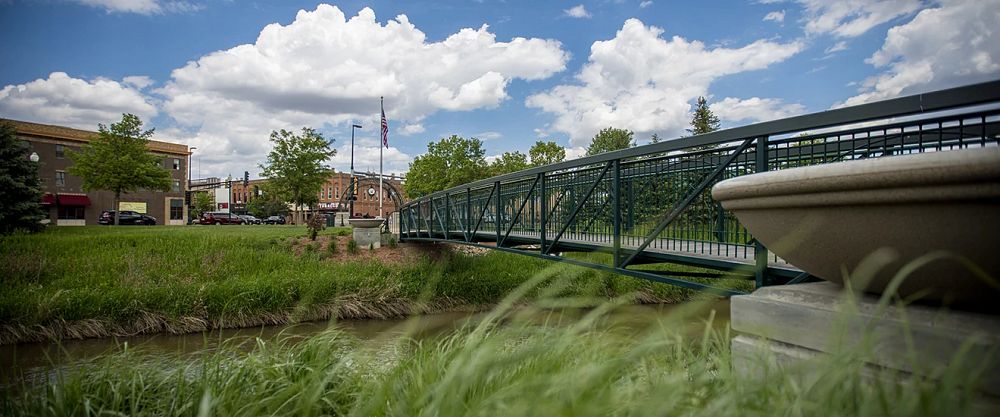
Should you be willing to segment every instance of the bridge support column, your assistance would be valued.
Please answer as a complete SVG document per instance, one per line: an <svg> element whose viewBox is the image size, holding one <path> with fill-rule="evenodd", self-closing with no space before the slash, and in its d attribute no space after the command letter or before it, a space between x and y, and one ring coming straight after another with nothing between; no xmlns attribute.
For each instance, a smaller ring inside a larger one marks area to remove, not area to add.
<svg viewBox="0 0 1000 417"><path fill-rule="evenodd" d="M613 224L613 259L612 266L617 266L620 260L621 244L621 222L622 218L621 207L621 159L614 160L612 187L613 208L612 210Z"/></svg>
<svg viewBox="0 0 1000 417"><path fill-rule="evenodd" d="M768 250L764 245L755 239L754 241L755 267L755 278L756 288L760 288L770 284L770 280L767 274L767 266ZM760 173L768 171L767 150L767 142L768 138L765 136L756 138L755 159L755 172Z"/></svg>
<svg viewBox="0 0 1000 417"><path fill-rule="evenodd" d="M877 296L847 294L842 286L828 282L763 287L748 295L732 296L731 301L731 326L736 336L731 343L733 371L748 377L762 377L780 372L802 378L803 387L813 383L824 372L809 360L829 354L847 353L862 360L866 377L887 377L883 370L899 371L895 376L903 385L914 376L937 378L944 366L967 366L960 375L981 375L981 402L975 406L993 411L982 415L1000 415L1000 359L994 354L996 346L1000 346L1000 316L995 315L943 309L939 307L911 304L904 306L880 305Z"/></svg>

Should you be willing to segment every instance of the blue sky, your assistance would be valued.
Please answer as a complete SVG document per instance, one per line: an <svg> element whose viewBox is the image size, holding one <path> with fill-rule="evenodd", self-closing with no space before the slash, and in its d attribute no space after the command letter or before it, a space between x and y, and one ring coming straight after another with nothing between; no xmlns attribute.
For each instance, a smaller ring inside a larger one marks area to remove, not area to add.
<svg viewBox="0 0 1000 417"><path fill-rule="evenodd" d="M193 145L201 176L256 173L269 148L269 131L313 126L334 142L339 153L330 164L339 170L348 170L351 122L363 124L356 137L356 167L378 169L378 96L385 96L391 148L386 151L386 172L401 172L431 141L453 134L484 139L488 155L527 149L537 140L553 140L578 155L598 129L609 126L631 129L642 144L654 133L668 139L682 135L697 96L706 96L726 127L1000 78L1000 0L868 0L660 1L612 0L584 1L356 1L334 2L205 0L0 0L0 53L7 63L0 68L0 117L94 129L98 123L115 122L123 111L137 114L158 130L155 138Z"/></svg>

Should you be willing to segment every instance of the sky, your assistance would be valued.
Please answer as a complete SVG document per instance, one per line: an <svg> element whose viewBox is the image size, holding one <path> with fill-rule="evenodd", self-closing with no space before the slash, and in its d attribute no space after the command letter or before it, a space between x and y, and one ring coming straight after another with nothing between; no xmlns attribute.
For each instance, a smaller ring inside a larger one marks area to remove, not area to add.
<svg viewBox="0 0 1000 417"><path fill-rule="evenodd" d="M121 119L122 112L136 114L157 131L153 138L194 146L194 177L259 175L273 130L312 127L333 143L338 153L328 164L340 172L350 170L352 123L363 126L355 132L354 160L357 170L378 171L380 96L388 119L390 148L384 150L385 173L400 173L435 140L452 135L482 139L489 158L510 151L526 152L536 140L555 141L572 157L580 156L594 134L606 126L632 130L639 145L647 143L653 133L666 140L683 136L698 96L705 96L725 128L1000 78L1000 0L836 0L680 1L650 0L540 1L344 1L340 2L209 0L0 0L0 117L93 130Z"/></svg>

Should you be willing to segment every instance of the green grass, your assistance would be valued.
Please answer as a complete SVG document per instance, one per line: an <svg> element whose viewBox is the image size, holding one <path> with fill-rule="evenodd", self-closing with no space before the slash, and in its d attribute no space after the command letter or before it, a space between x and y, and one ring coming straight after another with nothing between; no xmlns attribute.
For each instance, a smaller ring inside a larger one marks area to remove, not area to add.
<svg viewBox="0 0 1000 417"><path fill-rule="evenodd" d="M554 263L535 258L493 251L477 257L449 252L400 264L386 264L361 259L334 263L316 246L307 246L302 256L294 256L293 242L302 240L306 232L304 226L216 227L105 227L57 228L35 235L14 235L0 238L0 274L5 289L0 295L0 344L21 341L158 332L189 332L221 327L238 327L275 324L330 317L378 318L465 305L488 305L496 302L526 279ZM644 302L671 302L690 298L691 291L582 268L571 268L573 278L563 291L567 295L597 295L611 298L625 293L640 293ZM335 228L324 231L322 235L342 235L348 230Z"/></svg>
<svg viewBox="0 0 1000 417"><path fill-rule="evenodd" d="M556 326L539 326L536 320L521 320L527 308L535 318L540 311L533 306L511 309L516 293L481 321L440 339L416 341L404 337L374 349L333 330L303 341L258 342L253 346L232 346L195 358L179 356L152 357L128 350L63 370L52 378L0 393L0 415L69 415L204 416L211 415L476 416L912 416L975 415L970 404L983 375L954 364L963 362L959 356L947 368L929 369L913 364L937 379L909 378L902 384L898 374L870 369L871 377L863 377L863 359L870 356L871 347L860 343L838 354L778 365L771 357L760 358L773 366L756 378L733 372L728 332L714 330L710 322L694 335L679 330L694 317L694 305L639 332L621 330L603 322L615 303L605 303L577 321ZM539 291L567 285L561 271L548 271L557 278ZM564 304L566 299L545 299L545 304Z"/></svg>

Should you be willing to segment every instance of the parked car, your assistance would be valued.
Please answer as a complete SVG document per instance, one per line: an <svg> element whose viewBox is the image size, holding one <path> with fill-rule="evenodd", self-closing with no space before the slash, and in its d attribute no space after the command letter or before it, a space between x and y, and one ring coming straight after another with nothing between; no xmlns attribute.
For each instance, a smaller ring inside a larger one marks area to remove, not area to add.
<svg viewBox="0 0 1000 417"><path fill-rule="evenodd" d="M156 225L157 218L133 211L123 210L119 215L118 225ZM98 223L104 225L110 225L114 224L115 210L104 210L99 217Z"/></svg>
<svg viewBox="0 0 1000 417"><path fill-rule="evenodd" d="M265 224L281 224L281 225L285 224L285 220L283 216L269 216L268 218L263 220L264 225Z"/></svg>
<svg viewBox="0 0 1000 417"><path fill-rule="evenodd" d="M244 220L246 224L262 224L262 220L255 217L256 216L250 215L240 215L240 217Z"/></svg>
<svg viewBox="0 0 1000 417"><path fill-rule="evenodd" d="M232 213L218 212L206 212L201 215L198 223L205 225L239 224L246 224L245 220L238 215Z"/></svg>

